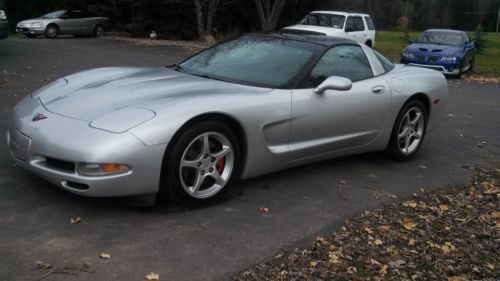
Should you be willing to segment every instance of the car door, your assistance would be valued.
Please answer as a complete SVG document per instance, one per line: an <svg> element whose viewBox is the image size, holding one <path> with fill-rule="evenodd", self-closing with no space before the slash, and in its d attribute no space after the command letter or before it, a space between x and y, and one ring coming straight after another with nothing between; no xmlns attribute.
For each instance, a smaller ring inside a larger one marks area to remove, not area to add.
<svg viewBox="0 0 500 281"><path fill-rule="evenodd" d="M96 15L90 12L86 11L84 11L82 15L82 31L80 32L87 34L92 34L93 32L94 26L96 25L97 21L98 20Z"/></svg>
<svg viewBox="0 0 500 281"><path fill-rule="evenodd" d="M66 14L61 17L62 21L59 24L61 34L62 33L71 34L78 33L81 28L82 24L82 12L80 11L68 11Z"/></svg>
<svg viewBox="0 0 500 281"><path fill-rule="evenodd" d="M293 90L292 95L292 113L289 149L291 161L315 156L352 147L362 146L371 142L379 133L384 125L388 115L391 98L391 90L383 75L375 78L371 66L362 48L357 45L341 45L333 48L326 52L313 69L304 83L304 88ZM314 93L314 88L331 76L339 76L351 79L353 82L351 90L346 91L327 90L321 94Z"/></svg>
<svg viewBox="0 0 500 281"><path fill-rule="evenodd" d="M349 16L347 19L346 23L345 30L347 37L348 38L357 42L361 43L365 43L366 41L367 34L364 22L361 16Z"/></svg>

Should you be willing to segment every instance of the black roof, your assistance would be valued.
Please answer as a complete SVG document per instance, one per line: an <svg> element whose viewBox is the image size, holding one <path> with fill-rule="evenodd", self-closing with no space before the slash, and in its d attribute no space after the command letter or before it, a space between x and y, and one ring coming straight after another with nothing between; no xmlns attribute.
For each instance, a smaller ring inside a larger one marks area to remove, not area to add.
<svg viewBox="0 0 500 281"><path fill-rule="evenodd" d="M275 32L268 34L253 34L251 35L264 36L285 39L298 41L316 44L326 47L330 47L341 44L358 44L352 40L339 37L328 36L322 35L313 35L295 34L283 32Z"/></svg>

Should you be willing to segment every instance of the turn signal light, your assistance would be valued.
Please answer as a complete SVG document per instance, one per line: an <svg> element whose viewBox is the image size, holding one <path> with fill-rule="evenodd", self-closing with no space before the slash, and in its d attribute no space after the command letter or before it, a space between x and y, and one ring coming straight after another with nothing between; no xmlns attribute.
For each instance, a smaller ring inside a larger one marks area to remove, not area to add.
<svg viewBox="0 0 500 281"><path fill-rule="evenodd" d="M129 168L127 165L121 164L111 164L107 163L109 164L102 164L102 168L103 172L108 173L119 173L128 172Z"/></svg>
<svg viewBox="0 0 500 281"><path fill-rule="evenodd" d="M102 163L104 164L96 163L82 163L78 165L78 174L85 176L103 176L128 173L131 170L129 166L125 164L109 163Z"/></svg>

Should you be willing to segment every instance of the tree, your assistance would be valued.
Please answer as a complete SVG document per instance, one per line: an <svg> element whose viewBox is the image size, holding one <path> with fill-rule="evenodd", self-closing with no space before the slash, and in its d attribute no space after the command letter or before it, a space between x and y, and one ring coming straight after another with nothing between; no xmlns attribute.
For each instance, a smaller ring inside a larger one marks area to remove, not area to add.
<svg viewBox="0 0 500 281"><path fill-rule="evenodd" d="M194 0L195 9L197 24L197 34L201 40L207 41L214 42L213 36L212 35L212 31L213 19L220 2L220 0Z"/></svg>
<svg viewBox="0 0 500 281"><path fill-rule="evenodd" d="M286 4L287 0L254 0L256 4L260 22L261 30L265 32L269 32L276 29L280 14L283 10L285 4Z"/></svg>

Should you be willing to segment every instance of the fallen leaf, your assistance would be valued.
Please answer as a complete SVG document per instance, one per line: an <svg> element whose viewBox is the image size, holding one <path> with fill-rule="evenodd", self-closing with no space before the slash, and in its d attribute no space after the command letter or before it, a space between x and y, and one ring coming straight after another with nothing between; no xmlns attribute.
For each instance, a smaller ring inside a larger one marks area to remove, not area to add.
<svg viewBox="0 0 500 281"><path fill-rule="evenodd" d="M112 256L108 253L102 252L104 253L102 253L98 256L102 259L110 259L111 257Z"/></svg>
<svg viewBox="0 0 500 281"><path fill-rule="evenodd" d="M379 226L378 225L377 230L380 232L384 234L388 234L390 231L390 226L388 225L381 225L383 226Z"/></svg>
<svg viewBox="0 0 500 281"><path fill-rule="evenodd" d="M260 210L260 212L265 214L269 213L269 208L261 207Z"/></svg>
<svg viewBox="0 0 500 281"><path fill-rule="evenodd" d="M376 239L374 242L375 245L382 245L383 243L380 239Z"/></svg>
<svg viewBox="0 0 500 281"><path fill-rule="evenodd" d="M405 207L417 208L415 207L417 207L417 203L414 201L406 201L401 204Z"/></svg>
<svg viewBox="0 0 500 281"><path fill-rule="evenodd" d="M414 246L416 242L416 240L415 239L411 239L411 237L408 241L408 245L410 246Z"/></svg>
<svg viewBox="0 0 500 281"><path fill-rule="evenodd" d="M80 218L82 217L77 216L76 217L72 217L70 220L71 225L72 224L75 224L80 223L82 219Z"/></svg>
<svg viewBox="0 0 500 281"><path fill-rule="evenodd" d="M387 275L387 271L388 267L387 265L383 265L381 269L379 271L379 275L382 277L386 277Z"/></svg>
<svg viewBox="0 0 500 281"><path fill-rule="evenodd" d="M372 234L374 232L369 228L367 227L363 229L369 234Z"/></svg>
<svg viewBox="0 0 500 281"><path fill-rule="evenodd" d="M311 261L309 265L309 266L314 268L315 267L319 264L315 261Z"/></svg>
<svg viewBox="0 0 500 281"><path fill-rule="evenodd" d="M447 281L466 281L469 280L463 277L455 276L451 276L453 277L449 277L448 276Z"/></svg>
<svg viewBox="0 0 500 281"><path fill-rule="evenodd" d="M52 267L51 265L45 262L41 261L36 261L35 264L38 269L48 269Z"/></svg>
<svg viewBox="0 0 500 281"><path fill-rule="evenodd" d="M403 218L403 227L406 229L410 231L414 231L416 227L416 225L413 221L408 218Z"/></svg>
<svg viewBox="0 0 500 281"><path fill-rule="evenodd" d="M449 206L444 204L442 204L438 206L440 210L441 209L443 211L447 211L449 208Z"/></svg>
<svg viewBox="0 0 500 281"><path fill-rule="evenodd" d="M155 273L151 272L153 273L150 273L146 275L145 274L145 279L149 281L155 281L160 280L160 278L159 274Z"/></svg>
<svg viewBox="0 0 500 281"><path fill-rule="evenodd" d="M340 263L339 258L335 253L331 252L329 254L329 263L331 264L335 264Z"/></svg>
<svg viewBox="0 0 500 281"><path fill-rule="evenodd" d="M500 219L500 211L494 211L491 213L496 219Z"/></svg>

